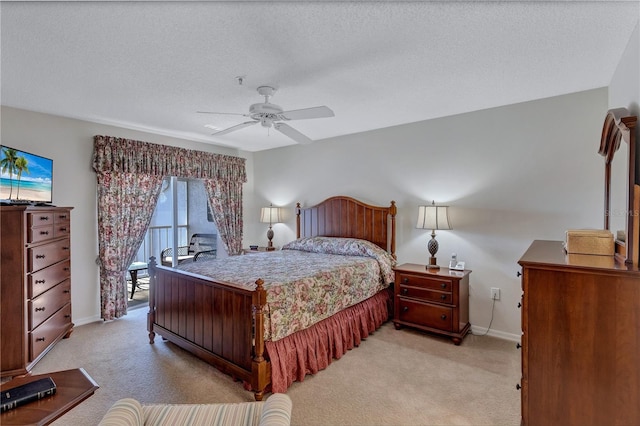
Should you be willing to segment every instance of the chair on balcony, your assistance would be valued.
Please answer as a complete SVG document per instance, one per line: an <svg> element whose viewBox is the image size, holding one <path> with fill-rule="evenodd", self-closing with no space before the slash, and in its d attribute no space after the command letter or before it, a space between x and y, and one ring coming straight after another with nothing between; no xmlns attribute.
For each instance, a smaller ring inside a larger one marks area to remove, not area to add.
<svg viewBox="0 0 640 426"><path fill-rule="evenodd" d="M215 258L217 253L217 234L205 234L197 233L192 235L188 246L182 246L178 247L178 257L177 255L178 264L199 260L206 258ZM173 248L166 248L161 251L161 264L164 266L173 266Z"/></svg>

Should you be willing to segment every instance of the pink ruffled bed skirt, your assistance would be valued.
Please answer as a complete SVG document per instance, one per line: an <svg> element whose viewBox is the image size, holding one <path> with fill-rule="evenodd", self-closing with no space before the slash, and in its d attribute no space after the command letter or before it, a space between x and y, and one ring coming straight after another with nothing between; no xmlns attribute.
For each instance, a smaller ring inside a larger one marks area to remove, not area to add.
<svg viewBox="0 0 640 426"><path fill-rule="evenodd" d="M294 381L303 381L306 374L314 374L324 369L331 363L333 358L339 359L349 350L359 345L362 340L381 326L389 318L389 304L390 298L388 290L383 290L375 295L322 321L307 329L298 332L274 342L265 342L266 351L271 363L271 392L276 393L284 393Z"/></svg>

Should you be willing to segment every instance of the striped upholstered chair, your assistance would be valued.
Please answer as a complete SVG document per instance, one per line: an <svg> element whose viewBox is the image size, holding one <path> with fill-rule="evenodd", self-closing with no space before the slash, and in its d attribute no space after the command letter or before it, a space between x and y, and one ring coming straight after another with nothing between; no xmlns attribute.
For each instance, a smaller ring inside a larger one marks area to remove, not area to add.
<svg viewBox="0 0 640 426"><path fill-rule="evenodd" d="M141 404L135 399L127 398L117 401L107 412L98 426L141 426L145 425L164 426L194 426L205 425L228 426L288 426L291 422L292 402L287 394L277 393L272 395L264 401L258 401L239 403L187 404Z"/></svg>

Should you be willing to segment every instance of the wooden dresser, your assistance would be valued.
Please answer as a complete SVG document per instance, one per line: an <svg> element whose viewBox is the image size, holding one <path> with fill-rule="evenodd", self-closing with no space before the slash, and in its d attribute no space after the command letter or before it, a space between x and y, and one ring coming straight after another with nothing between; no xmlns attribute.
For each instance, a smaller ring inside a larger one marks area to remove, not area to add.
<svg viewBox="0 0 640 426"><path fill-rule="evenodd" d="M469 270L461 271L450 270L444 267L434 271L427 270L425 265L407 263L395 267L394 324L396 329L400 329L404 325L430 332L449 336L455 344L459 345L470 329L469 316Z"/></svg>
<svg viewBox="0 0 640 426"><path fill-rule="evenodd" d="M61 339L69 336L73 329L71 312L70 235L70 207L1 206L0 211L1 234L0 293L0 317L2 329L0 335L0 364L2 377L25 374Z"/></svg>
<svg viewBox="0 0 640 426"><path fill-rule="evenodd" d="M566 255L561 241L535 241L518 262L522 267L522 381L522 425L640 425L640 271L637 266L628 266L614 261L613 256Z"/></svg>

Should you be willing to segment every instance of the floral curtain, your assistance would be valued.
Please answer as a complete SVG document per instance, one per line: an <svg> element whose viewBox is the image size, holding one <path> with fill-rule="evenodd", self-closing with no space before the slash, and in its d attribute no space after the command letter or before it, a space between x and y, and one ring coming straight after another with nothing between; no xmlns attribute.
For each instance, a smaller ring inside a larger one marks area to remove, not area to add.
<svg viewBox="0 0 640 426"><path fill-rule="evenodd" d="M220 236L226 250L229 255L236 255L241 254L242 248L242 235L243 221L242 198L242 183L231 181L222 181L211 179L206 179L204 185L208 196L208 200Z"/></svg>
<svg viewBox="0 0 640 426"><path fill-rule="evenodd" d="M230 254L240 254L242 235L242 184L246 181L245 158L210 153L120 138L99 135L94 137L94 148L93 167L97 174L98 188L98 214L101 303L101 317L106 320L114 319L126 314L127 304L126 277L128 265L132 262L147 229L160 192L162 179L169 176L204 180L209 196L209 202L214 213L214 218L224 244Z"/></svg>
<svg viewBox="0 0 640 426"><path fill-rule="evenodd" d="M127 313L127 299L126 276L128 267L132 262L148 228L160 191L163 177L159 175L123 173L107 173L97 174L98 186L98 222L101 298L101 317L105 320L111 320Z"/></svg>

